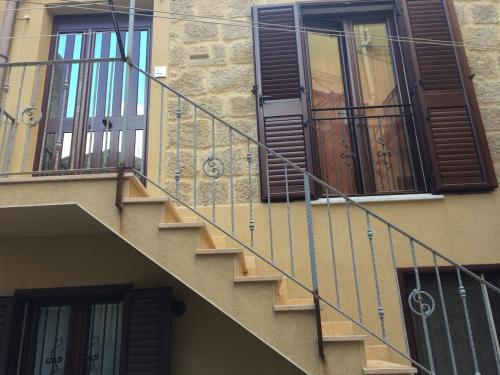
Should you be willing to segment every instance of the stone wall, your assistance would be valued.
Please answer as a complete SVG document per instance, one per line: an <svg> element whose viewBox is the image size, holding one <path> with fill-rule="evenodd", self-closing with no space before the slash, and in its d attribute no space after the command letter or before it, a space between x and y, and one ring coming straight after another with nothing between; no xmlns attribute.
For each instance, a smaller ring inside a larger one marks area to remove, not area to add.
<svg viewBox="0 0 500 375"><path fill-rule="evenodd" d="M498 180L500 180L500 25L499 21L500 3L496 1L480 0L454 0L455 7L461 28L462 37L466 46L466 52L471 70L474 75L473 80L495 168ZM487 48L479 48L483 45ZM471 46L479 46L474 48Z"/></svg>
<svg viewBox="0 0 500 375"><path fill-rule="evenodd" d="M254 95L250 92L254 79L252 40L250 22L251 6L264 3L257 0L170 0L171 12L208 18L197 18L199 22L173 20L170 25L169 46L169 82L172 86L205 106L226 121L255 138L257 130ZM474 75L474 81L497 174L500 174L500 68L500 26L498 22L499 2L480 0L454 0L465 43L477 46L482 45L496 49L484 49L467 47L466 51ZM187 109L183 114L183 126L181 132L181 191L193 192L192 123L187 118L193 114ZM167 162L169 167L165 177L170 188L174 186L175 164L175 128L171 127ZM210 145L210 123L199 122L202 129L199 133L203 143L199 150L200 163L197 169L201 171L201 162L211 154ZM243 168L235 178L235 196L237 200L248 199L248 174ZM217 181L217 203L229 202L230 188L226 174ZM222 140L227 140L227 128L216 126L218 130L216 140L218 153L227 160L228 146ZM243 138L236 136L235 142L240 166L245 165L246 144ZM210 179L200 179L200 202L208 203L211 183ZM254 199L259 197L258 190L257 163L254 157L252 164L252 192ZM223 19L246 21L248 26L228 26ZM265 3L285 2L280 0L270 0Z"/></svg>

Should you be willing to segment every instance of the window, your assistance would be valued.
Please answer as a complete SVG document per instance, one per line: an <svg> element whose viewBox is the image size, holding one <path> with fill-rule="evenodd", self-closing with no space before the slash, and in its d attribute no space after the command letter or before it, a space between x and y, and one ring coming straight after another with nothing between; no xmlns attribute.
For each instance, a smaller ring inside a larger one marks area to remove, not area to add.
<svg viewBox="0 0 500 375"><path fill-rule="evenodd" d="M141 291L134 291L126 286L112 287L76 288L19 292L15 299L0 299L0 319L14 327L10 333L0 331L0 338L7 346L0 346L0 359L4 355L4 360L0 362L0 375L8 365L8 372L29 375L61 375L65 374L108 375L126 374L133 371L140 363L140 368L150 374L169 375L168 361L170 328L170 289L157 289ZM6 307L15 304L15 309L11 307L2 315L2 301Z"/></svg>
<svg viewBox="0 0 500 375"><path fill-rule="evenodd" d="M496 180L469 72L463 49L453 47L450 43L461 42L452 6L449 0L383 0L375 2L355 1L253 7L253 20L263 26L254 29L257 103L260 141L283 156L347 194L380 194L428 191L437 192L493 189L496 185ZM283 199L285 191L285 167L272 157L261 153L261 197ZM304 196L303 180L298 172L288 180L288 191L297 197ZM445 41L451 45L407 42L407 37ZM317 196L324 192L313 188Z"/></svg>
<svg viewBox="0 0 500 375"><path fill-rule="evenodd" d="M446 313L453 347L455 363L459 374L475 373L474 366L462 300L458 291L459 285L456 269L448 272L441 272L439 282L434 271L428 272L422 271L419 276L422 290L432 296L435 306L435 310L426 321L428 328L430 346L432 350L436 374L454 374L448 342L441 297L438 285L441 285L445 299ZM488 324L489 316L486 310L483 292L479 283L467 275L462 274L462 282L467 294L468 317L474 339L474 343L481 374L491 374L498 373L494 350L491 344L491 336ZM402 303L406 310L408 336L411 342L412 357L429 368L429 363L424 329L421 316L414 313L408 307L408 296L416 287L415 275L413 270L404 274L403 283ZM491 317L495 324L496 336L500 335L500 299L497 293L489 291L487 295L491 309ZM490 270L475 271L495 286L500 286L500 271Z"/></svg>
<svg viewBox="0 0 500 375"><path fill-rule="evenodd" d="M122 133L124 125L125 101L126 64L120 61L101 62L89 64L55 64L48 69L47 79L49 83L46 92L44 113L48 114L44 126L45 135L39 138L40 144L45 139L44 147L41 151L42 167L48 170L55 168L56 158L56 143L61 130L62 146L58 168L68 170L72 165L76 168L99 168L117 166L122 150ZM95 16L59 16L55 18L50 58L55 60L119 58L120 54L118 40L109 16L93 15ZM145 75L132 69L131 76L131 89L128 112L130 132L126 158L129 164L142 171L145 167L146 123L148 100L148 87ZM150 61L151 17L137 16L135 25L133 62L143 70L147 70ZM126 17L117 17L122 30L121 37L125 45L129 36L126 27L128 21Z"/></svg>

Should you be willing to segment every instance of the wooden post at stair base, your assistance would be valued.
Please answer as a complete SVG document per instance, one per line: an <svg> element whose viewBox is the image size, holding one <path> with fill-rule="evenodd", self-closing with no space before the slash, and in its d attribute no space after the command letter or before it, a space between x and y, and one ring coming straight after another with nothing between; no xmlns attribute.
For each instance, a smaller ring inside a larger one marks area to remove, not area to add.
<svg viewBox="0 0 500 375"><path fill-rule="evenodd" d="M126 168L123 164L120 164L117 170L117 178L116 193L115 204L117 208L121 211L123 204L123 192L124 176Z"/></svg>

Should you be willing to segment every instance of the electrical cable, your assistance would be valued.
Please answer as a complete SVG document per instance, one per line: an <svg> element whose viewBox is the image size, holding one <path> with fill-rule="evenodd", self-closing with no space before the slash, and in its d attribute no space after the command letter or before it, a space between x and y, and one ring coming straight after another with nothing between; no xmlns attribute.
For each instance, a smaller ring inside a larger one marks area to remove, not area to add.
<svg viewBox="0 0 500 375"><path fill-rule="evenodd" d="M238 27L248 27L261 29L318 34L337 36L353 37L360 34L355 32L335 31L328 29L303 27L289 26L277 24L237 20L215 17L197 16L184 13L177 13L141 8L134 9L148 13L137 13L138 16L142 16L154 18L167 19L190 22L196 22ZM437 45L442 46L488 50L497 50L497 48L485 45L481 45L464 43L458 43L432 39L388 36L379 34L372 34L372 39L379 39L400 42ZM58 4L50 5L31 0L26 0L25 3L45 5L41 7L21 8L17 11L28 10L41 9L62 8L67 7L95 11L103 13L110 13L109 9L105 8L107 5L103 3L93 2L82 2L77 4L72 0L61 0L62 2L71 3L67 5ZM115 9L114 14L128 15L128 12ZM155 13L177 15L182 17L156 15ZM115 8L129 9L129 7L115 5ZM103 8L94 8L101 4ZM41 36L27 36L34 38ZM45 36L54 36L47 33ZM88 4L94 5L92 7L86 5ZM212 20L221 21L225 22L216 22ZM0 0L4 2L9 0ZM0 37L1 38L10 38L8 37Z"/></svg>

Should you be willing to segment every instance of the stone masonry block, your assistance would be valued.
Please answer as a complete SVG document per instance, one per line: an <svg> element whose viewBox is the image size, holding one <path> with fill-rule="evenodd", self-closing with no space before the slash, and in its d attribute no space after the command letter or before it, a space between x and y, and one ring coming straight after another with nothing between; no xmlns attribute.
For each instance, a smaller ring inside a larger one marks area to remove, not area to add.
<svg viewBox="0 0 500 375"><path fill-rule="evenodd" d="M214 24L190 22L186 22L184 29L184 43L194 43L210 41L216 41L218 38L218 26Z"/></svg>
<svg viewBox="0 0 500 375"><path fill-rule="evenodd" d="M225 69L218 69L210 72L210 89L214 92L230 91L233 93L247 92L251 90L253 82L253 68L250 66L236 66Z"/></svg>
<svg viewBox="0 0 500 375"><path fill-rule="evenodd" d="M498 23L497 6L495 3L490 3L481 1L476 3L471 3L469 7L469 11L472 23L479 24L494 24Z"/></svg>

